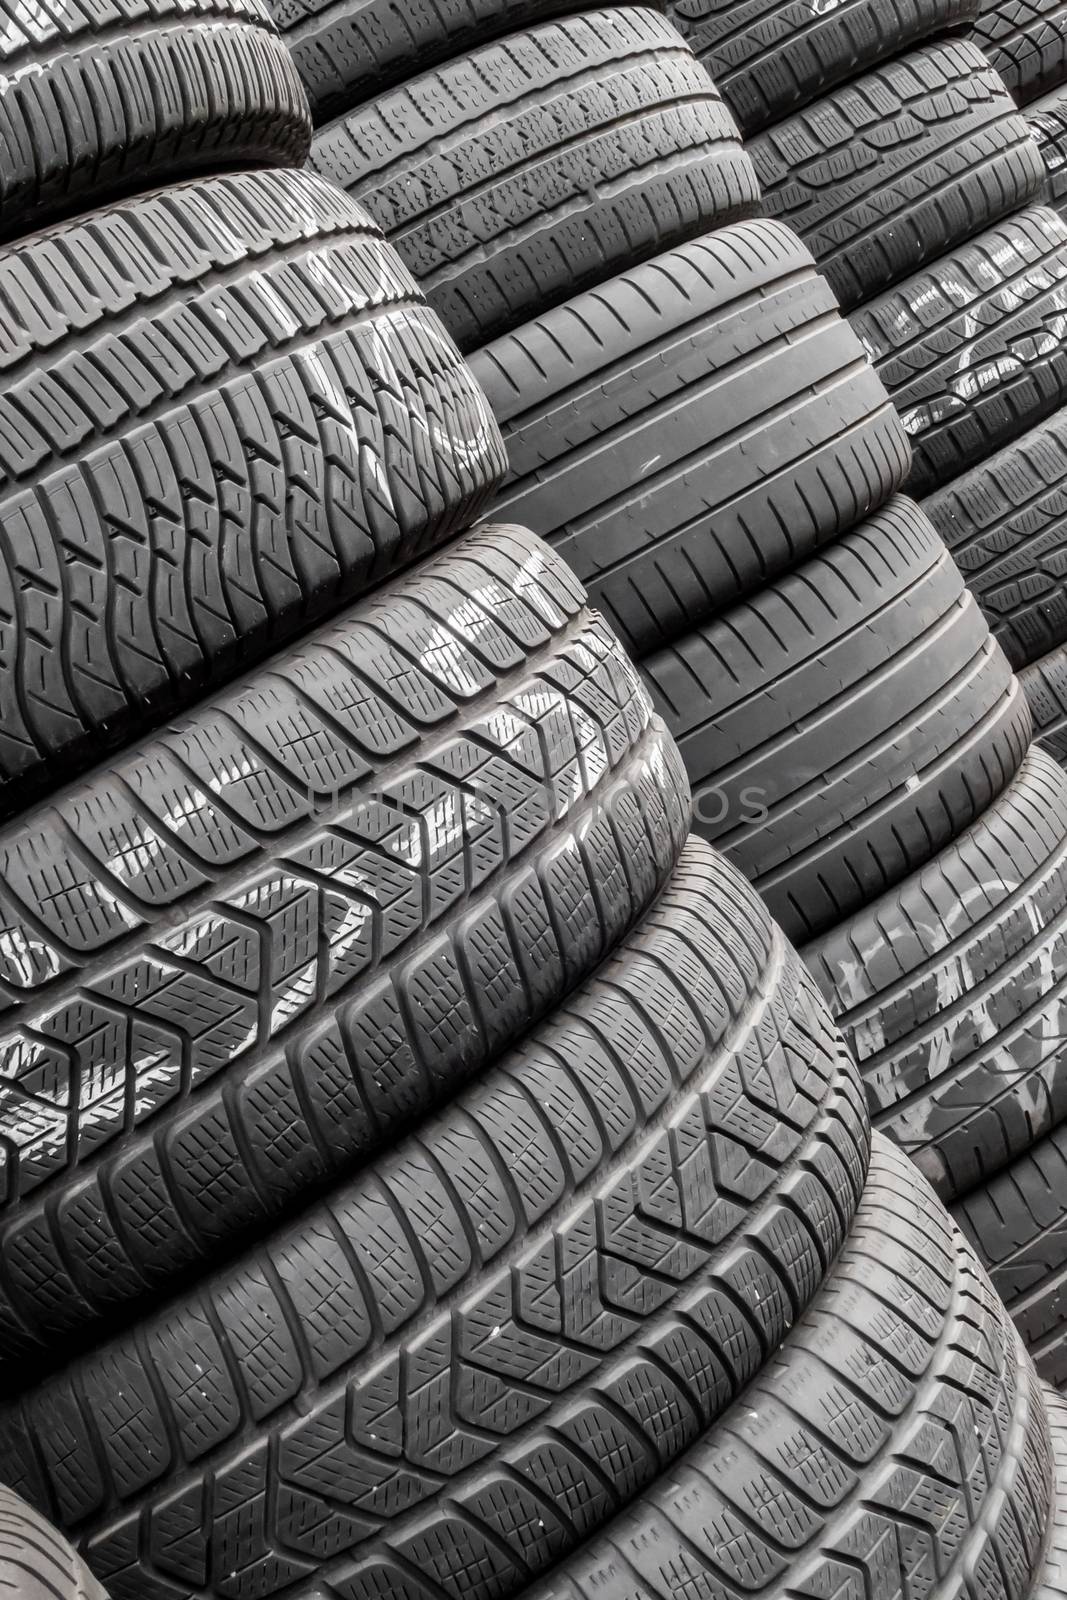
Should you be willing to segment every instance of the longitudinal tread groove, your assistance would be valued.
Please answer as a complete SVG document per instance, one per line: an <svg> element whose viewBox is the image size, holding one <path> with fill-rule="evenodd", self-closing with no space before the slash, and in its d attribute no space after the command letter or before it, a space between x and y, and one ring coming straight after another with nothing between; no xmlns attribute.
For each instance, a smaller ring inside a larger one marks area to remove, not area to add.
<svg viewBox="0 0 1067 1600"><path fill-rule="evenodd" d="M752 134L781 119L843 80L857 77L880 62L896 56L929 36L960 31L971 26L978 13L978 0L839 0L831 6L816 6L809 0L667 0L667 12L710 72L746 135Z"/></svg>
<svg viewBox="0 0 1067 1600"><path fill-rule="evenodd" d="M355 194L381 225L462 347L469 350L614 272L718 226L759 211L758 185L738 133L716 90L675 29L656 11L637 6L609 8L544 24L489 44L318 130L310 159L314 169Z"/></svg>
<svg viewBox="0 0 1067 1600"><path fill-rule="evenodd" d="M630 649L638 657L733 602L877 508L905 478L910 460L903 429L803 245L780 224L750 221L672 251L572 300L475 353L471 362L504 434L512 471L493 512L536 529L567 559Z"/></svg>
<svg viewBox="0 0 1067 1600"><path fill-rule="evenodd" d="M923 497L1020 436L1067 401L1067 223L1047 207L1032 207L1013 216L851 314L851 321L898 409L912 445L913 465L908 488Z"/></svg>
<svg viewBox="0 0 1067 1600"><path fill-rule="evenodd" d="M549 1009L615 944L662 886L686 835L688 794L679 761L630 663L563 563L530 533L490 526L473 533L179 723L0 836L0 987L4 1020L0 1139L6 1157L0 1207L0 1351L8 1355L67 1333L202 1260L376 1148L476 1072Z"/></svg>
<svg viewBox="0 0 1067 1600"><path fill-rule="evenodd" d="M1063 85L1067 78L1067 4L1062 0L981 0L973 34L1019 104L1026 106L1038 96Z"/></svg>
<svg viewBox="0 0 1067 1600"><path fill-rule="evenodd" d="M926 45L853 80L752 140L748 146L770 215L795 228L808 245L844 308L854 307L1041 194L1045 172L1024 120L996 73L973 43L949 41Z"/></svg>
<svg viewBox="0 0 1067 1600"><path fill-rule="evenodd" d="M249 1252L2 1409L0 1439L6 1472L76 1532L113 1600L159 1593L210 1570L213 1589L235 1596L314 1595L324 1583L352 1597L462 1594L483 1600L551 1565L654 1481L743 1390L811 1301L844 1240L864 1186L868 1138L858 1077L805 970L745 883L699 840L690 841L666 890L613 956L520 1046L406 1142Z"/></svg>
<svg viewBox="0 0 1067 1600"><path fill-rule="evenodd" d="M0 808L20 803L174 709L453 533L478 514L505 466L501 441L481 393L413 281L362 209L309 174L266 171L205 180L145 195L0 250Z"/></svg>
<svg viewBox="0 0 1067 1600"><path fill-rule="evenodd" d="M0 1592L12 1600L109 1600L103 1590L65 1539L36 1512L8 1488L0 1486Z"/></svg>
<svg viewBox="0 0 1067 1600"><path fill-rule="evenodd" d="M1024 698L942 542L918 506L899 497L803 566L642 663L655 703L677 739L694 790L694 826L754 881L791 937L802 941L836 923L915 869L977 817L1012 779L1029 743L1030 725Z"/></svg>
<svg viewBox="0 0 1067 1600"><path fill-rule="evenodd" d="M1067 1032L1067 777L1042 750L1032 747L1014 781L969 829L919 872L805 949L804 955L859 1063L874 1123L903 1147L945 1199L965 1193L1010 1162L1067 1115L1061 1060Z"/></svg>

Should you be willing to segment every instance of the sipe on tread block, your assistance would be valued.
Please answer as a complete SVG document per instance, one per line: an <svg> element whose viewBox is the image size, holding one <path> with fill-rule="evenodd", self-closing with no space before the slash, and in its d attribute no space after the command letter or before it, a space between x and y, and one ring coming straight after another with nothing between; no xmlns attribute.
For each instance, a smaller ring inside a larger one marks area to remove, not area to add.
<svg viewBox="0 0 1067 1600"><path fill-rule="evenodd" d="M471 374L401 263L362 209L309 173L260 171L192 182L94 212L0 252L0 815L82 769L451 535L480 513L505 464L499 433Z"/></svg>
<svg viewBox="0 0 1067 1600"><path fill-rule="evenodd" d="M846 1235L863 1187L869 1140L857 1074L810 979L750 888L705 845L691 840L663 894L617 951L540 1026L434 1119L296 1221L36 1388L28 1386L0 1412L0 1449L6 1472L76 1531L113 1600L133 1600L155 1581L186 1580L206 1594L229 1594L226 1573L255 1571L258 1595L320 1596L323 1585L357 1599L456 1594L488 1600L550 1569L659 1476L738 1397L817 1292Z"/></svg>
<svg viewBox="0 0 1067 1600"><path fill-rule="evenodd" d="M312 134L308 106L294 65L260 0L69 0L59 7L27 6L19 0L0 0L0 239L7 241L126 193L215 170L244 165L298 167L306 158Z"/></svg>
<svg viewBox="0 0 1067 1600"><path fill-rule="evenodd" d="M0 1353L69 1346L95 1319L196 1268L384 1146L492 1061L605 957L659 891L685 839L689 798L678 758L620 644L587 606L574 576L539 540L516 529L481 527L262 668L0 835L0 1005L7 1072L0 1101L0 1136L6 1155L0 1199Z"/></svg>
<svg viewBox="0 0 1067 1600"><path fill-rule="evenodd" d="M317 130L310 159L313 169L358 197L378 221L463 349L469 351L577 292L713 227L759 213L759 187L735 125L710 79L674 28L657 11L636 6L595 10L513 34L411 81L366 107Z"/></svg>

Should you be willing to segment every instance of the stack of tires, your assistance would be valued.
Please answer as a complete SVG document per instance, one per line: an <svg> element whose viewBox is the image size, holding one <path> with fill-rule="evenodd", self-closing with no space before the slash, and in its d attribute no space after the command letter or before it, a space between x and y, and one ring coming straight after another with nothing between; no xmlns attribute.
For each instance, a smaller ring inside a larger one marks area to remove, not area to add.
<svg viewBox="0 0 1067 1600"><path fill-rule="evenodd" d="M790 223L808 243L897 407L913 451L905 488L923 507L894 502L768 599L648 665L702 771L726 767L728 794L788 771L791 793L771 789L771 815L742 830L736 809L712 834L765 891L808 958L862 1066L874 1121L911 1153L969 1231L1049 1378L1067 1380L1067 781L1057 761L1067 746L1050 735L1067 712L1067 566L1064 561L1067 502L1067 222L1043 204L1043 165L1005 81L977 48L997 31L988 7L970 41L945 32L975 22L965 6L871 7L857 1L806 25L834 87L818 91L796 36L782 43L792 9L778 4L749 8L747 33L733 7L691 7L690 28L723 28L723 42L704 41L709 58L742 81L727 91L744 122L770 216ZM931 36L923 41L886 35L886 13L915 22L920 11ZM731 687L712 698L695 690L725 668ZM988 622L963 590L950 550ZM1008 665L1021 671L1031 717ZM1011 90L1033 80L1013 72Z"/></svg>
<svg viewBox="0 0 1067 1600"><path fill-rule="evenodd" d="M312 175L281 174L272 205L248 199L261 171L138 195L1 256L2 327L14 365L1 439L20 443L19 514L32 516L53 474L68 498L36 529L56 567L52 612L16 569L30 618L12 655L12 702L36 722L60 687L68 697L51 744L13 768L0 832L0 1469L14 1490L73 1537L111 1600L490 1600L516 1595L602 1597L826 1593L860 1583L873 1600L920 1588L972 1599L1063 1595L1067 1546L1067 1427L970 1247L919 1174L869 1123L859 1074L811 975L754 890L703 838L687 837L688 788L678 750L618 637L594 608L558 549L507 521L469 527L504 477L500 435L469 369L398 258L351 199ZM852 549L839 501L858 506L863 540L900 522L916 611L951 593L951 572L912 504L891 495L908 468L902 430L808 257L776 223L733 221L755 208L754 174L720 101L662 18L639 7L533 23L448 60L450 12L410 7L444 65L329 130L333 160L379 154L381 194L364 188L456 335L503 375L507 339L558 383L552 352L629 420L603 437L606 450L629 439L633 401L671 421L685 387L738 379L737 406L756 383L766 425L724 457L744 480L714 518L724 562L745 540L745 500L761 514L795 496L771 584L738 573L733 600L761 603L812 562ZM0 1576L48 1594L93 1594L79 1560L0 1504ZM1026 714L962 595L944 630L978 643L970 674L990 704L974 743L1010 765ZM605 368L632 307L646 307L649 372L631 392ZM342 26L373 25L364 57L390 63L392 4L337 7ZM826 364L775 398L761 340ZM90 584L72 537L96 529L105 552ZM755 474L792 449L797 473Z"/></svg>
<svg viewBox="0 0 1067 1600"><path fill-rule="evenodd" d="M283 18L319 117L311 165L358 195L382 224L466 350L504 432L512 473L493 513L532 526L566 557L641 666L693 780L696 828L754 882L791 939L802 944L860 1059L876 1124L897 1138L974 1233L1051 1376L1067 1377L1060 1278L1067 1272L1067 1198L1048 1200L1040 1166L1064 1119L1062 940L1067 919L1067 779L1032 739L1027 699L928 513L901 490L925 497L1056 399L1067 370L1051 328L1067 267L1067 230L1041 202L1043 164L1006 88L964 34L975 22L968 5L858 3L822 11L763 3L672 6L742 123L771 220L744 219L750 193L715 98L663 17L637 6L539 20L502 34L500 7L480 7L481 40L470 7L446 8L420 46L437 63L413 79L351 77L355 37L389 37L390 7L330 7ZM693 207L708 190L720 196L718 227L698 233ZM895 394L898 417L865 358L865 346ZM708 119L689 153L694 105ZM997 1230L977 1215L999 1205Z"/></svg>

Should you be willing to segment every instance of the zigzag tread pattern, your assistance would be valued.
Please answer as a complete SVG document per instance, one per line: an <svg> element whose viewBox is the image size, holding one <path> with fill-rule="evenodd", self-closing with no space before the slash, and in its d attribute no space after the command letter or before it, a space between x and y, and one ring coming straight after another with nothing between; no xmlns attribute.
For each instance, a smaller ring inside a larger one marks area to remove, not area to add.
<svg viewBox="0 0 1067 1600"><path fill-rule="evenodd" d="M547 23L477 50L318 130L310 158L312 168L357 196L378 221L463 349L470 350L617 271L716 227L759 212L758 183L732 120L703 68L660 13L641 7L619 7Z"/></svg>
<svg viewBox="0 0 1067 1600"><path fill-rule="evenodd" d="M973 43L947 41L926 45L855 79L751 141L748 146L770 215L792 226L806 242L845 310L862 303L925 263L1033 201L1043 187L1044 169L1022 116L996 73Z"/></svg>
<svg viewBox="0 0 1067 1600"><path fill-rule="evenodd" d="M1022 434L1067 402L1067 223L1047 207L1032 207L1001 223L851 314L851 321L897 407L912 444L913 465L907 488L923 498Z"/></svg>
<svg viewBox="0 0 1067 1600"><path fill-rule="evenodd" d="M480 511L506 464L485 400L413 282L361 209L307 173L258 171L201 181L137 198L0 251L0 728L0 797L8 806L100 757L101 744L128 738L462 527Z"/></svg>
<svg viewBox="0 0 1067 1600"><path fill-rule="evenodd" d="M903 1147L943 1198L966 1193L1003 1167L1067 1115L1060 1067L1067 1028L1067 775L1035 745L1012 783L972 826L924 868L802 952L860 1066L874 1124Z"/></svg>
<svg viewBox="0 0 1067 1600"><path fill-rule="evenodd" d="M690 842L666 892L616 954L518 1049L404 1145L260 1249L9 1407L0 1425L6 1469L79 1535L113 1600L168 1600L192 1587L231 1597L322 1594L486 1600L527 1580L572 1548L695 1441L766 1360L815 1293L844 1238L863 1186L868 1143L858 1079L803 968L746 885L700 841Z"/></svg>
<svg viewBox="0 0 1067 1600"><path fill-rule="evenodd" d="M97 1313L192 1265L385 1141L476 1071L547 1011L611 949L663 884L685 839L688 795L678 759L627 659L560 560L519 529L486 528L475 533L56 803L24 818L0 840L4 1018L0 1143L7 1167L0 1217L0 1350L9 1355L60 1330L73 1334Z"/></svg>
<svg viewBox="0 0 1067 1600"><path fill-rule="evenodd" d="M539 531L566 558L635 657L643 655L754 589L876 509L905 479L911 460L900 421L802 243L773 221L735 224L636 268L474 353L471 364L504 434L512 471L492 511Z"/></svg>
<svg viewBox="0 0 1067 1600"><path fill-rule="evenodd" d="M814 1305L733 1408L651 1492L551 1576L528 1591L531 1600L588 1600L615 1593L633 1600L673 1600L682 1593L769 1597L891 1590L908 1600L940 1587L967 1600L1029 1595L1041 1568L1052 1487L1050 1441L1042 1387L972 1251L905 1157L876 1135L868 1185L849 1241Z"/></svg>

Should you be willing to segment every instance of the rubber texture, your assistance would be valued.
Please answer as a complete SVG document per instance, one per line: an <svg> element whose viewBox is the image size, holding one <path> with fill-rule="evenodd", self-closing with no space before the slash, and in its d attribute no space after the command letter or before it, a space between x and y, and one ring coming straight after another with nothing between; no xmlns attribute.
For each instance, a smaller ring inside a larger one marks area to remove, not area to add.
<svg viewBox="0 0 1067 1600"><path fill-rule="evenodd" d="M292 60L259 0L73 0L52 8L28 7L19 0L0 0L0 239L11 239L127 192L233 165L301 167L310 147L311 123L306 100Z"/></svg>
<svg viewBox="0 0 1067 1600"><path fill-rule="evenodd" d="M1067 223L1047 207L1033 207L1010 218L852 314L851 321L899 411L914 452L909 491L921 498L997 451L1067 402Z"/></svg>
<svg viewBox="0 0 1067 1600"><path fill-rule="evenodd" d="M694 792L694 828L718 847L755 883L791 939L800 944L835 924L922 865L988 807L1016 774L1030 739L1030 721L1024 697L950 556L917 505L898 497L867 522L750 600L643 662L655 703L678 742Z"/></svg>
<svg viewBox="0 0 1067 1600"><path fill-rule="evenodd" d="M1051 1449L1042 1387L968 1245L902 1154L876 1138L868 1187L848 1244L814 1305L734 1407L651 1492L548 1580L527 1590L530 1600L672 1600L683 1594L776 1597L854 1592L876 1597L930 1592L957 1600L1028 1595L1043 1560L1043 1537L1051 1496Z"/></svg>
<svg viewBox="0 0 1067 1600"><path fill-rule="evenodd" d="M1050 1387L1046 1387L1045 1398L1049 1419L1054 1471L1054 1493L1046 1544L1045 1560L1040 1579L1032 1594L1032 1600L1062 1600L1067 1594L1067 1398Z"/></svg>
<svg viewBox="0 0 1067 1600"><path fill-rule="evenodd" d="M563 305L473 354L470 364L501 426L512 469L493 511L542 533L572 566L633 655L642 656L769 580L876 509L905 479L911 462L905 434L859 344L799 239L777 223L747 221L677 249Z"/></svg>
<svg viewBox="0 0 1067 1600"><path fill-rule="evenodd" d="M563 564L529 533L485 526L186 719L0 835L5 1073L0 1110L5 1186L0 1212L0 1354L79 1333L96 1316L190 1270L375 1150L473 1075L563 997L617 943L666 880L687 833L688 795L678 759L630 663Z"/></svg>
<svg viewBox="0 0 1067 1600"><path fill-rule="evenodd" d="M756 133L837 85L935 35L970 29L977 15L979 0L842 0L834 6L816 7L807 0L667 0L666 11L710 72L746 136Z"/></svg>
<svg viewBox="0 0 1067 1600"><path fill-rule="evenodd" d="M42 1517L8 1489L0 1485L0 1594L11 1600L107 1600L105 1593L67 1542Z"/></svg>
<svg viewBox="0 0 1067 1600"><path fill-rule="evenodd" d="M1027 105L1037 97L1067 82L1067 4L1062 0L981 0L973 35L1020 105Z"/></svg>
<svg viewBox="0 0 1067 1600"><path fill-rule="evenodd" d="M1067 776L1042 750L1032 746L1013 782L966 832L919 872L802 952L860 1066L874 1125L901 1145L945 1200L965 1193L1009 1163L1067 1115L1067 1079L1062 1068L1067 1035Z"/></svg>
<svg viewBox="0 0 1067 1600"><path fill-rule="evenodd" d="M748 146L769 215L793 227L807 243L843 307L849 310L1041 195L1045 168L1024 120L1004 86L976 46L964 40L930 43L855 79L752 140Z"/></svg>
<svg viewBox="0 0 1067 1600"><path fill-rule="evenodd" d="M869 1140L858 1077L805 970L746 884L696 840L646 921L592 979L515 1052L400 1149L192 1293L18 1398L0 1414L4 1468L77 1534L114 1600L188 1592L233 1595L462 1596L489 1600L543 1571L655 1479L738 1396L815 1294L846 1234L863 1186Z"/></svg>
<svg viewBox="0 0 1067 1600"><path fill-rule="evenodd" d="M268 0L270 11L290 51L308 97L316 124L352 109L412 76L413 62L423 71L449 58L458 58L490 39L573 9L573 0Z"/></svg>
<svg viewBox="0 0 1067 1600"><path fill-rule="evenodd" d="M1025 1340L1040 1373L1059 1388L1067 1384L1067 1125L1062 1124L1035 1142L1032 1149L953 1207L953 1215L970 1239Z"/></svg>
<svg viewBox="0 0 1067 1600"><path fill-rule="evenodd" d="M1062 217L1067 211L1067 95L1058 91L1027 106L1026 111L1031 136L1038 145L1046 172L1046 200Z"/></svg>
<svg viewBox="0 0 1067 1600"><path fill-rule="evenodd" d="M0 254L0 807L9 811L155 723L464 526L481 512L507 463L487 404L451 341L363 210L309 174L265 171L201 181L148 195L34 237Z"/></svg>
<svg viewBox="0 0 1067 1600"><path fill-rule="evenodd" d="M1025 669L1019 676L1030 706L1035 736L1046 751L1062 766L1067 768L1067 647L1060 646Z"/></svg>
<svg viewBox="0 0 1067 1600"><path fill-rule="evenodd" d="M1067 411L1061 411L925 500L924 508L953 553L1005 652L1015 668L1022 668L1067 641Z"/></svg>
<svg viewBox="0 0 1067 1600"><path fill-rule="evenodd" d="M761 209L758 184L734 123L705 71L661 14L644 7L615 7L552 22L492 43L317 131L310 160L315 171L358 196L385 231L464 350L470 350L626 267Z"/></svg>

